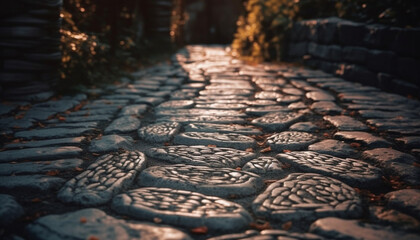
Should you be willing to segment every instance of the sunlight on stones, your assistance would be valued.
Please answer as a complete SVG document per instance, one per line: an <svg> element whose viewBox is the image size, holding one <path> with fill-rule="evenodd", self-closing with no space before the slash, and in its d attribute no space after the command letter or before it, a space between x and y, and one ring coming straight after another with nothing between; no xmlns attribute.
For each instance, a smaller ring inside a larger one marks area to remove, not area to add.
<svg viewBox="0 0 420 240"><path fill-rule="evenodd" d="M285 131L280 133L276 133L271 136L267 138L267 143L270 145L271 149L272 149L279 152L285 150L302 150L306 148L311 144L317 141L317 137L309 133L304 132L290 131Z"/></svg>
<svg viewBox="0 0 420 240"><path fill-rule="evenodd" d="M138 134L140 138L148 142L155 143L169 142L180 130L181 126L179 123L173 122L162 122L164 123L159 123L153 124L143 127L138 130Z"/></svg>
<svg viewBox="0 0 420 240"><path fill-rule="evenodd" d="M186 132L175 136L174 141L175 144L188 145L215 145L219 147L227 147L245 150L245 149L254 147L256 146L256 142L253 138L243 135L235 133L219 133L197 132Z"/></svg>

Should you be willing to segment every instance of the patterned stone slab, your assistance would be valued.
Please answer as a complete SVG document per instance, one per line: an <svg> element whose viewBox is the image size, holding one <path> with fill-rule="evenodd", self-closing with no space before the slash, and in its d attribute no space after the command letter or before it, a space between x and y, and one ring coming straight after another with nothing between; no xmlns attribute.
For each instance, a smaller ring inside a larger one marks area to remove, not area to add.
<svg viewBox="0 0 420 240"><path fill-rule="evenodd" d="M287 128L292 124L296 122L303 117L303 113L287 112L277 112L273 113L269 113L261 117L252 120L252 124L263 128L268 131L281 131Z"/></svg>
<svg viewBox="0 0 420 240"><path fill-rule="evenodd" d="M186 108L190 108L194 106L194 101L192 100L170 100L172 101L167 101L162 103L155 108L160 109L171 109Z"/></svg>
<svg viewBox="0 0 420 240"><path fill-rule="evenodd" d="M335 216L346 218L355 218L360 217L362 213L361 202L358 195L354 189L338 180L317 174L301 173L293 173L286 178L278 181L272 184L261 194L255 199L252 206L253 210L256 215L278 221L301 220L309 221L324 217Z"/></svg>
<svg viewBox="0 0 420 240"><path fill-rule="evenodd" d="M134 140L130 137L129 136L109 135L104 135L106 136L101 136L100 139L96 139L91 141L89 148L90 153L91 152L96 152L94 153L103 152L116 151L122 148L123 149L131 149L133 145Z"/></svg>
<svg viewBox="0 0 420 240"><path fill-rule="evenodd" d="M362 155L364 158L378 163L384 166L388 164L395 163L403 163L408 164L419 163L419 160L418 160L413 156L409 154L390 148L375 148L375 149L364 151Z"/></svg>
<svg viewBox="0 0 420 240"><path fill-rule="evenodd" d="M175 116L226 116L244 117L247 115L237 110L228 110L206 109L199 109L193 108L195 109L175 109L157 110L155 113L156 117Z"/></svg>
<svg viewBox="0 0 420 240"><path fill-rule="evenodd" d="M205 115L201 116L180 116L172 117L158 118L157 121L162 122L177 122L182 124L199 123L206 123L227 124L241 124L246 123L245 119L238 117L224 116Z"/></svg>
<svg viewBox="0 0 420 240"><path fill-rule="evenodd" d="M197 104L196 108L211 109L222 109L239 110L247 107L247 105L246 104L238 103L209 103L207 104Z"/></svg>
<svg viewBox="0 0 420 240"><path fill-rule="evenodd" d="M283 172L282 164L275 158L266 156L263 156L256 159L254 159L245 164L242 168L243 171L246 171L258 174L262 176L273 177L280 177Z"/></svg>
<svg viewBox="0 0 420 240"><path fill-rule="evenodd" d="M310 145L311 144L317 141L317 137L309 133L304 132L292 131L285 131L280 133L276 133L271 136L267 138L267 143L270 145L271 149L278 151L289 150L300 150L304 149Z"/></svg>
<svg viewBox="0 0 420 240"><path fill-rule="evenodd" d="M263 115L274 112L291 112L291 109L288 108L284 106L276 105L268 105L270 106L256 107L252 107L246 108L245 112L250 115L262 116Z"/></svg>
<svg viewBox="0 0 420 240"><path fill-rule="evenodd" d="M348 220L337 218L331 217L323 218L316 221L310 226L310 231L321 236L325 237L327 239L342 239L355 240L360 239L379 240L388 239L411 240L420 240L420 235L412 233L403 232L387 228L381 225L375 225L355 220Z"/></svg>
<svg viewBox="0 0 420 240"><path fill-rule="evenodd" d="M358 121L351 117L347 116L324 116L324 120L325 120L329 122L333 125L340 130L349 131L353 131L368 130L368 127L364 124L362 122Z"/></svg>
<svg viewBox="0 0 420 240"><path fill-rule="evenodd" d="M51 161L27 162L10 164L0 164L0 175L8 176L15 174L27 174L42 173L46 173L49 171L53 171L57 170L60 171L71 170L81 166L83 164L83 160L79 159L63 159L59 160Z"/></svg>
<svg viewBox="0 0 420 240"><path fill-rule="evenodd" d="M104 133L107 134L115 134L128 133L134 131L138 129L140 125L140 121L138 118L131 116L124 116L116 119L105 129Z"/></svg>
<svg viewBox="0 0 420 240"><path fill-rule="evenodd" d="M156 218L161 219L163 224L175 225L190 228L205 226L211 231L236 231L244 228L248 226L252 219L248 212L240 205L217 197L204 195L199 193L182 190L177 190L166 188L157 188L152 187L133 190L115 197L112 202L112 208L120 214L124 214L136 218L151 221Z"/></svg>
<svg viewBox="0 0 420 240"><path fill-rule="evenodd" d="M334 134L334 138L338 139L345 140L353 141L361 143L366 146L370 148L386 147L390 147L391 143L380 137L378 137L366 132L354 131L339 131Z"/></svg>
<svg viewBox="0 0 420 240"><path fill-rule="evenodd" d="M27 131L23 131L17 132L13 135L17 138L23 138L28 140L37 139L42 139L61 138L74 137L78 137L86 133L93 131L95 129L89 128L49 128L45 129L38 129Z"/></svg>
<svg viewBox="0 0 420 240"><path fill-rule="evenodd" d="M61 178L57 177L52 177L44 175L19 175L15 176L0 176L0 189L11 190L29 191L40 192L45 192L58 189L64 184L65 180Z"/></svg>
<svg viewBox="0 0 420 240"><path fill-rule="evenodd" d="M300 170L305 172L320 173L320 174L338 179L352 186L362 187L375 186L380 186L382 174L380 169L375 167L360 160L348 158L341 158L330 155L309 151L299 151L297 152L293 152L278 154L277 158L284 162L290 164Z"/></svg>
<svg viewBox="0 0 420 240"><path fill-rule="evenodd" d="M331 139L327 139L313 144L308 147L308 150L331 155L339 157L347 157L354 156L358 151L353 148L350 144L345 143L341 141Z"/></svg>
<svg viewBox="0 0 420 240"><path fill-rule="evenodd" d="M255 230L248 230L242 233L227 234L207 239L208 240L323 240L326 238L310 233L300 233L281 230L275 229L270 229L268 230L264 230L260 232Z"/></svg>
<svg viewBox="0 0 420 240"><path fill-rule="evenodd" d="M118 154L107 154L98 158L96 162L92 164L82 173L68 181L61 189L58 194L58 197L61 201L69 203L76 203L85 206L99 205L107 202L115 195L132 184L136 177L138 172L145 168L146 164L146 159L143 153L136 151L131 151Z"/></svg>
<svg viewBox="0 0 420 240"><path fill-rule="evenodd" d="M140 186L169 188L183 190L193 191L208 195L222 197L236 196L241 197L256 194L264 185L262 180L259 176L249 172L235 170L230 168L215 168L204 166L200 166L177 164L178 165L162 166L156 166L145 169L139 176L138 183Z"/></svg>
<svg viewBox="0 0 420 240"><path fill-rule="evenodd" d="M262 134L262 132L254 127L250 126L246 126L234 124L222 124L202 123L192 123L184 127L185 131L188 132L208 132L229 133L234 133L246 135L258 135Z"/></svg>
<svg viewBox="0 0 420 240"><path fill-rule="evenodd" d="M152 239L172 240L176 239L185 240L192 240L189 236L183 232L174 228L148 223L136 223L114 218L101 210L93 208L89 208L59 215L48 215L40 218L27 226L26 230L30 236L36 239L52 240L59 239L87 239L91 240L98 239L102 240L109 239L129 240Z"/></svg>
<svg viewBox="0 0 420 240"><path fill-rule="evenodd" d="M157 143L167 142L171 140L174 136L174 135L178 133L181 127L181 124L174 122L161 122L163 123L158 123L150 125L143 127L138 130L138 136L148 142Z"/></svg>
<svg viewBox="0 0 420 240"><path fill-rule="evenodd" d="M4 194L0 194L0 227L4 227L11 224L12 223L19 218L24 214L24 210L20 204L15 200L15 198L9 195Z"/></svg>
<svg viewBox="0 0 420 240"><path fill-rule="evenodd" d="M233 133L220 133L198 132L186 132L175 136L174 141L175 144L188 145L215 145L219 147L227 147L239 149L244 149L251 148L256 146L256 141L252 138L244 135Z"/></svg>
<svg viewBox="0 0 420 240"><path fill-rule="evenodd" d="M13 150L9 150L0 152L0 163L7 162L17 161L32 160L46 160L64 158L72 157L76 157L80 155L82 151L79 147L69 146L65 146L61 147L52 147L32 148Z"/></svg>
<svg viewBox="0 0 420 240"><path fill-rule="evenodd" d="M173 163L180 163L194 165L201 165L215 167L226 167L235 168L242 165L249 160L253 159L256 155L254 153L238 150L230 148L222 148L202 146L187 146L180 145L176 146L170 146L162 148L151 148L145 151L147 156L159 159Z"/></svg>
<svg viewBox="0 0 420 240"><path fill-rule="evenodd" d="M249 96L253 94L253 91L244 89L212 89L210 90L204 90L200 91L200 95L209 95L213 96L218 95L226 95L233 96L231 95L242 96Z"/></svg>
<svg viewBox="0 0 420 240"><path fill-rule="evenodd" d="M66 138L50 139L46 140L30 141L26 142L14 143L4 145L4 148L8 149L19 148L28 148L41 147L56 146L71 145L75 145L79 144L86 139L84 138L86 137L75 137L71 138Z"/></svg>
<svg viewBox="0 0 420 240"><path fill-rule="evenodd" d="M420 190L418 189L402 189L404 190L400 190L387 193L385 196L388 202L388 206L395 209L408 214L420 220Z"/></svg>

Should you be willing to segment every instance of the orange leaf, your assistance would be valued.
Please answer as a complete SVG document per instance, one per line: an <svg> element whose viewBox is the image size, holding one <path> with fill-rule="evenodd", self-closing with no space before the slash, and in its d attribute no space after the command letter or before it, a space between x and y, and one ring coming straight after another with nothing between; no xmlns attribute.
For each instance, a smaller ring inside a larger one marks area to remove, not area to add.
<svg viewBox="0 0 420 240"><path fill-rule="evenodd" d="M30 200L32 201L30 202L34 203L38 203L42 201L40 198L34 198Z"/></svg>
<svg viewBox="0 0 420 240"><path fill-rule="evenodd" d="M93 156L99 156L101 154L97 153L92 153Z"/></svg>
<svg viewBox="0 0 420 240"><path fill-rule="evenodd" d="M40 122L37 122L37 125L42 128L45 128L45 125Z"/></svg>
<svg viewBox="0 0 420 240"><path fill-rule="evenodd" d="M208 147L212 148L213 147L218 147L215 145L209 144Z"/></svg>
<svg viewBox="0 0 420 240"><path fill-rule="evenodd" d="M170 143L169 142L165 142L164 145L165 146L170 146Z"/></svg>
<svg viewBox="0 0 420 240"><path fill-rule="evenodd" d="M413 162L412 166L413 165L415 167L420 167L420 164L416 162Z"/></svg>
<svg viewBox="0 0 420 240"><path fill-rule="evenodd" d="M74 111L78 111L82 108L84 104L80 103L82 104L78 104L78 105L74 107Z"/></svg>
<svg viewBox="0 0 420 240"><path fill-rule="evenodd" d="M262 230L271 229L270 223L268 222L267 221L262 223L262 221L258 222L259 221L250 223L250 227L261 231Z"/></svg>
<svg viewBox="0 0 420 240"><path fill-rule="evenodd" d="M189 230L191 231L189 232L196 234L207 234L208 230L209 229L205 226L199 226L201 227L197 227Z"/></svg>
<svg viewBox="0 0 420 240"><path fill-rule="evenodd" d="M244 151L248 152L252 152L250 153L254 152L254 149L252 148L248 148Z"/></svg>
<svg viewBox="0 0 420 240"><path fill-rule="evenodd" d="M269 185L277 181L278 180L264 180L264 183L267 185Z"/></svg>
<svg viewBox="0 0 420 240"><path fill-rule="evenodd" d="M293 225L292 221L287 221L289 222L284 222L286 223L282 224L282 227L281 225L282 229L287 231L287 230L291 229L292 225Z"/></svg>
<svg viewBox="0 0 420 240"><path fill-rule="evenodd" d="M82 171L83 171L83 169L79 167L75 167L74 170L79 172Z"/></svg>
<svg viewBox="0 0 420 240"><path fill-rule="evenodd" d="M19 114L15 116L15 118L16 120L21 119L24 117L24 114Z"/></svg>
<svg viewBox="0 0 420 240"><path fill-rule="evenodd" d="M359 143L354 142L350 143L350 146L354 148L360 148L361 146L361 144Z"/></svg>
<svg viewBox="0 0 420 240"><path fill-rule="evenodd" d="M272 150L270 146L266 148L265 148L260 151L262 153L271 152Z"/></svg>
<svg viewBox="0 0 420 240"><path fill-rule="evenodd" d="M84 223L82 224L87 223L87 219L85 217L81 217L80 219L80 223Z"/></svg>
<svg viewBox="0 0 420 240"><path fill-rule="evenodd" d="M323 136L328 138L329 136L330 138L330 134L328 133L324 133Z"/></svg>
<svg viewBox="0 0 420 240"><path fill-rule="evenodd" d="M86 239L89 240L100 240L98 237L94 236L90 236Z"/></svg>
<svg viewBox="0 0 420 240"><path fill-rule="evenodd" d="M48 171L46 174L46 175L51 176L55 176L59 174L59 171L57 170L50 170L52 171Z"/></svg>
<svg viewBox="0 0 420 240"><path fill-rule="evenodd" d="M242 170L241 167L237 167L236 170L241 171Z"/></svg>
<svg viewBox="0 0 420 240"><path fill-rule="evenodd" d="M58 115L57 117L59 121L64 121L67 119L65 117Z"/></svg>
<svg viewBox="0 0 420 240"><path fill-rule="evenodd" d="M154 219L153 217L153 222L156 223L162 223L162 219L161 219L157 217L155 217Z"/></svg>
<svg viewBox="0 0 420 240"><path fill-rule="evenodd" d="M291 152L291 150L285 149L284 148L283 153L287 153Z"/></svg>

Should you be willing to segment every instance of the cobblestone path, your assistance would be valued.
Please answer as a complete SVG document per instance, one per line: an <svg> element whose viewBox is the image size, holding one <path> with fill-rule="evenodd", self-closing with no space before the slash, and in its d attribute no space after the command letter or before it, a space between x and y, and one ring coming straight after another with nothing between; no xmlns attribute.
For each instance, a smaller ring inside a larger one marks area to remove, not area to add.
<svg viewBox="0 0 420 240"><path fill-rule="evenodd" d="M323 72L285 64L249 65L231 58L221 46L197 46L188 46L174 55L171 62L133 73L133 81L126 80L102 89L89 89L83 94L56 98L48 101L2 102L0 108L1 149L0 155L0 238L13 240L30 239L309 239L420 239L420 102L357 83L348 82Z"/></svg>

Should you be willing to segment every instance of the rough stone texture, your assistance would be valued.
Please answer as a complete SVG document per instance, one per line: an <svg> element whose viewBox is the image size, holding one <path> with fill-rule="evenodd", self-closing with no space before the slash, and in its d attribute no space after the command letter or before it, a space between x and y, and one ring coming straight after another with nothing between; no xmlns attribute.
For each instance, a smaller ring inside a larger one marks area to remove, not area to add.
<svg viewBox="0 0 420 240"><path fill-rule="evenodd" d="M184 127L185 131L188 132L208 132L229 133L235 133L245 135L259 135L263 133L259 130L251 126L246 126L234 124L226 125L228 124L222 124L202 123L192 123Z"/></svg>
<svg viewBox="0 0 420 240"><path fill-rule="evenodd" d="M388 202L388 207L393 208L410 215L420 220L420 190L418 189L402 189L404 190L400 190L392 192L387 193L385 196Z"/></svg>
<svg viewBox="0 0 420 240"><path fill-rule="evenodd" d="M198 193L181 190L177 190L166 188L154 188L142 188L130 191L115 197L112 202L112 207L116 212L137 218L151 221L157 218L161 219L163 224L168 224L181 226L191 228L205 226L211 231L236 231L244 228L248 226L252 219L248 212L240 205L214 196L208 196Z"/></svg>
<svg viewBox="0 0 420 240"><path fill-rule="evenodd" d="M0 194L0 227L4 227L11 224L12 223L19 218L24 214L24 210L20 204L15 200L15 198L9 195L4 194Z"/></svg>
<svg viewBox="0 0 420 240"><path fill-rule="evenodd" d="M243 117L247 115L243 113L242 113L238 110L227 110L207 109L203 109L194 108L190 109L169 109L157 110L154 114L158 117L165 117L176 116L180 117L185 116L224 116L229 117L234 116L238 117L242 116Z"/></svg>
<svg viewBox="0 0 420 240"><path fill-rule="evenodd" d="M335 97L330 94L326 93L327 92L317 91L310 91L312 92L307 92L305 96L309 99L310 99L314 101L334 101L335 99Z"/></svg>
<svg viewBox="0 0 420 240"><path fill-rule="evenodd" d="M116 119L105 129L104 133L107 134L116 134L127 133L132 132L136 130L140 127L140 120L135 117L129 116L124 116Z"/></svg>
<svg viewBox="0 0 420 240"><path fill-rule="evenodd" d="M269 229L267 230L262 230L260 233L256 230L248 230L242 233L228 234L210 238L207 240L265 240L278 240L282 239L293 240L324 240L324 237L309 233L300 233L287 231L283 230L273 229Z"/></svg>
<svg viewBox="0 0 420 240"><path fill-rule="evenodd" d="M263 91L256 93L254 97L257 99L272 100L276 100L274 99L280 98L284 96L283 94L276 92L266 91Z"/></svg>
<svg viewBox="0 0 420 240"><path fill-rule="evenodd" d="M380 186L382 174L380 169L358 160L349 158L340 158L325 154L308 151L303 151L301 152L291 152L277 155L277 158L284 162L290 164L300 170L306 172L318 173L341 180L351 186L364 187Z"/></svg>
<svg viewBox="0 0 420 240"><path fill-rule="evenodd" d="M53 177L42 175L20 175L16 176L0 176L0 189L11 190L31 191L36 192L45 192L58 189L64 184L65 180L61 178L57 177Z"/></svg>
<svg viewBox="0 0 420 240"><path fill-rule="evenodd" d="M264 177L268 177L279 178L283 172L282 164L275 158L271 157L263 156L256 159L254 159L245 164L242 168L243 171L246 171L254 173L260 175Z"/></svg>
<svg viewBox="0 0 420 240"><path fill-rule="evenodd" d="M217 103L210 103L198 104L197 103L196 108L207 109L219 109L224 110L228 109L233 110L240 110L246 108L247 106L246 104L238 103L221 103L215 102Z"/></svg>
<svg viewBox="0 0 420 240"><path fill-rule="evenodd" d="M274 112L276 113L269 113L259 118L257 118L251 121L251 123L255 125L263 128L268 131L281 131L287 128L292 124L296 122L302 118L303 114L299 113L289 112L282 112L278 113Z"/></svg>
<svg viewBox="0 0 420 240"><path fill-rule="evenodd" d="M280 103L281 104L287 104L285 105L301 100L301 97L300 96L286 95L276 99L276 101Z"/></svg>
<svg viewBox="0 0 420 240"><path fill-rule="evenodd" d="M193 107L195 103L194 102L193 100L170 100L172 101L167 101L162 103L155 108L158 109L172 109L185 108L189 108Z"/></svg>
<svg viewBox="0 0 420 240"><path fill-rule="evenodd" d="M158 121L161 122L177 122L182 124L199 123L207 123L228 124L241 124L246 123L245 119L241 118L242 117L226 116L202 115L204 116L179 116L163 118L159 118Z"/></svg>
<svg viewBox="0 0 420 240"><path fill-rule="evenodd" d="M396 231L379 225L373 225L357 221L358 220L347 220L332 217L324 218L315 221L310 227L310 232L323 236L328 239L332 238L335 239L346 239L353 240L360 239L373 240L394 239L411 240L420 239L420 235L413 234Z"/></svg>
<svg viewBox="0 0 420 240"><path fill-rule="evenodd" d="M283 179L271 184L266 190L255 199L252 205L253 210L256 215L278 221L295 221L304 220L308 221L320 218L334 216L349 218L355 218L360 217L362 213L361 202L355 190L347 185L335 179L316 174L308 174L294 173Z"/></svg>
<svg viewBox="0 0 420 240"><path fill-rule="evenodd" d="M389 209L385 207L377 206L369 206L369 220L374 223L378 223L384 225L390 225L398 229L413 231L415 231L420 228L420 221L413 217L393 209Z"/></svg>
<svg viewBox="0 0 420 240"><path fill-rule="evenodd" d="M403 143L406 147L411 148L420 148L420 137L418 136L407 136L403 137L395 139L397 141Z"/></svg>
<svg viewBox="0 0 420 240"><path fill-rule="evenodd" d="M333 125L339 130L349 131L353 131L368 130L368 127L364 124L363 123L356 120L351 117L347 116L324 116L324 120L328 121L329 122Z"/></svg>
<svg viewBox="0 0 420 240"><path fill-rule="evenodd" d="M148 223L136 223L114 218L101 210L93 208L89 208L73 212L57 215L48 215L38 219L27 227L26 230L33 239L43 239L47 240L64 239L114 239L129 240L152 239L162 239L171 240L175 239L186 240L192 239L183 232L174 228ZM87 220L84 223L81 219Z"/></svg>
<svg viewBox="0 0 420 240"><path fill-rule="evenodd" d="M62 138L56 139L42 140L25 142L15 143L6 144L4 147L7 149L22 148L30 148L41 147L56 146L71 145L75 145L79 144L86 139L84 138L86 137L75 137L73 138Z"/></svg>
<svg viewBox="0 0 420 240"><path fill-rule="evenodd" d="M254 139L244 135L233 133L219 133L197 132L187 132L177 135L174 139L174 143L182 145L215 145L219 147L227 147L239 149L243 149L251 148L256 146L256 142Z"/></svg>
<svg viewBox="0 0 420 240"><path fill-rule="evenodd" d="M131 115L140 116L143 114L147 111L148 107L146 104L137 104L135 105L129 105L122 108L120 114L118 115L123 116L128 115L133 116Z"/></svg>
<svg viewBox="0 0 420 240"><path fill-rule="evenodd" d="M140 138L148 142L156 143L169 142L179 131L182 125L176 122L161 122L163 123L158 123L150 125L143 127L138 130L138 134Z"/></svg>
<svg viewBox="0 0 420 240"><path fill-rule="evenodd" d="M79 147L69 146L65 146L61 147L52 147L32 148L13 150L9 150L0 152L0 163L7 162L17 161L32 160L45 160L65 158L72 157L76 157L80 155L82 151Z"/></svg>
<svg viewBox="0 0 420 240"><path fill-rule="evenodd" d="M320 101L318 102L314 102L310 107L313 111L319 114L324 115L328 114L330 115L335 114L339 114L344 110L335 103L331 101Z"/></svg>
<svg viewBox="0 0 420 240"><path fill-rule="evenodd" d="M94 129L91 128L50 128L46 129L39 129L27 131L23 131L17 132L13 135L17 138L22 138L30 140L35 139L45 139L58 138L77 137L89 132L90 132ZM79 121L81 120L80 118Z"/></svg>
<svg viewBox="0 0 420 240"><path fill-rule="evenodd" d="M269 113L276 112L291 112L291 109L288 108L284 106L278 105L268 105L270 106L266 106L252 107L246 108L245 112L250 115L261 116Z"/></svg>
<svg viewBox="0 0 420 240"><path fill-rule="evenodd" d="M375 148L377 149L368 150L363 152L363 157L370 160L382 164L380 165L385 165L394 162L409 164L411 164L418 161L416 158L409 154L404 153L390 148Z"/></svg>
<svg viewBox="0 0 420 240"><path fill-rule="evenodd" d="M308 150L317 152L325 154L333 155L339 157L347 157L354 156L358 152L348 144L344 143L344 142L331 139L327 139L313 144L308 147Z"/></svg>
<svg viewBox="0 0 420 240"><path fill-rule="evenodd" d="M343 140L353 141L361 143L366 146L370 148L387 147L388 147L392 144L382 138L378 137L366 132L354 131L339 131L334 134L334 138L335 138Z"/></svg>
<svg viewBox="0 0 420 240"><path fill-rule="evenodd" d="M302 150L309 146L311 144L317 141L317 138L313 135L309 133L304 132L292 131L285 131L280 133L276 133L271 136L267 138L267 142L273 150L277 151L290 150Z"/></svg>
<svg viewBox="0 0 420 240"><path fill-rule="evenodd" d="M178 165L164 166L156 166L145 169L139 176L138 181L139 186L168 188L191 191L198 192L207 195L222 197L237 196L239 197L256 194L263 186L262 179L257 175L248 172L235 170L230 168L215 168L204 166L200 166L177 164Z"/></svg>
<svg viewBox="0 0 420 240"><path fill-rule="evenodd" d="M10 164L8 163L0 164L0 175L7 176L17 174L26 174L43 173L47 173L50 171L62 171L71 170L79 167L83 164L83 160L79 159L61 159L63 160L47 161L30 162L16 163Z"/></svg>
<svg viewBox="0 0 420 240"><path fill-rule="evenodd" d="M90 153L91 152L103 152L116 151L120 149L120 148L125 149L130 149L132 146L134 141L131 137L127 136L111 135L104 135L106 136L101 136L100 139L96 139L91 141L89 148Z"/></svg>
<svg viewBox="0 0 420 240"><path fill-rule="evenodd" d="M311 122L298 122L289 127L289 130L294 131L312 132L314 132L320 128Z"/></svg>
<svg viewBox="0 0 420 240"><path fill-rule="evenodd" d="M97 159L95 163L91 164L85 171L68 181L61 189L58 194L58 198L62 201L68 203L76 203L85 206L91 206L103 204L109 201L114 196L131 185L134 181L138 173L146 167L146 159L143 153L135 151L116 154L107 154Z"/></svg>
<svg viewBox="0 0 420 240"><path fill-rule="evenodd" d="M146 151L146 155L150 157L160 159L172 163L178 163L194 165L201 165L213 167L226 167L235 168L244 164L255 157L254 153L238 150L230 148L222 148L203 146L187 146L179 145L177 146L172 146L161 148L151 148Z"/></svg>

